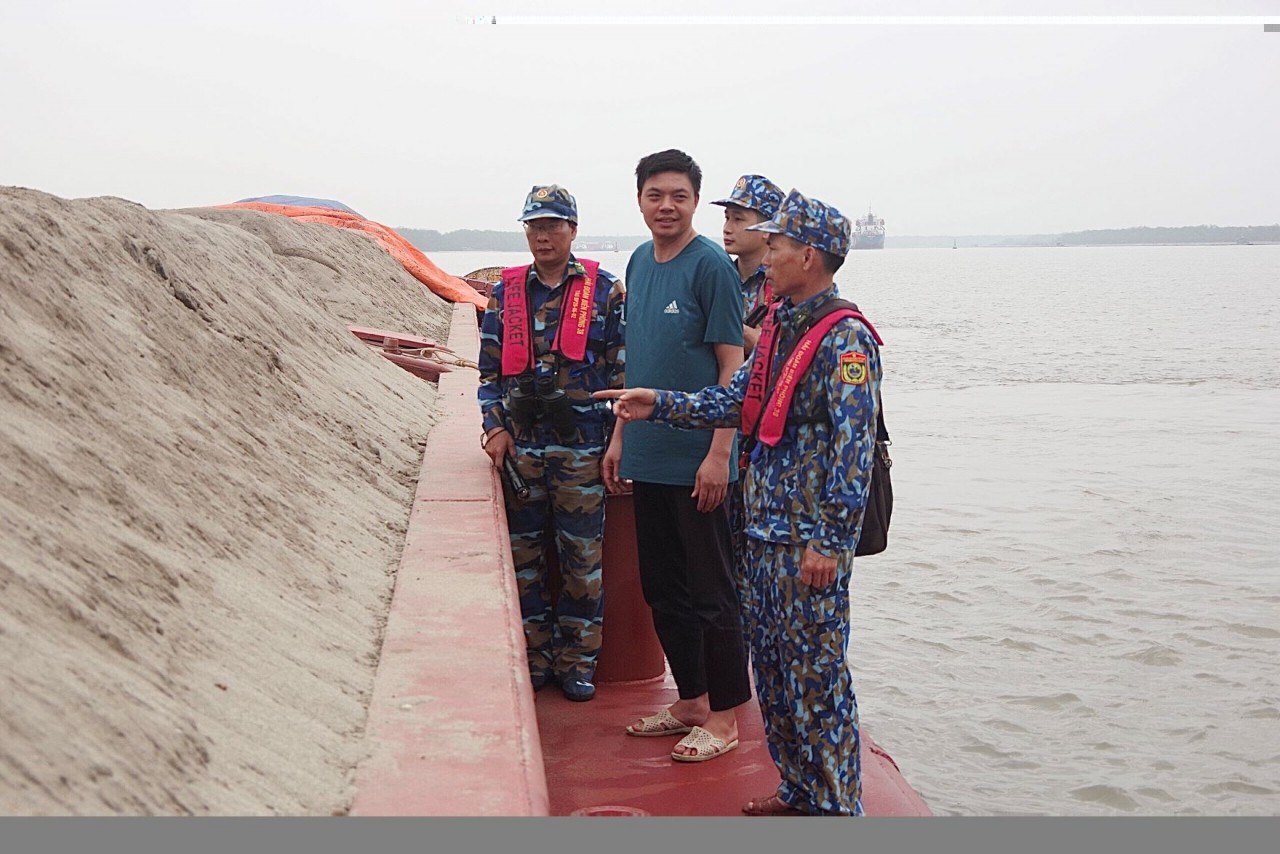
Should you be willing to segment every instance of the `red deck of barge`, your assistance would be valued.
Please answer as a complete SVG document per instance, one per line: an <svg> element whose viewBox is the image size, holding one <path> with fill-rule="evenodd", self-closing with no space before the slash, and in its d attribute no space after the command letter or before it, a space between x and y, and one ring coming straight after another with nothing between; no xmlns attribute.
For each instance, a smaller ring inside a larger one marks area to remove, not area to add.
<svg viewBox="0 0 1280 854"><path fill-rule="evenodd" d="M595 699L587 703L569 702L553 686L539 691L535 702L552 815L738 816L745 801L774 793L780 778L766 746L760 716L754 702L738 710L739 748L725 755L703 763L676 763L669 755L679 737L639 738L626 735L623 728L638 716L661 709L678 699L675 685L668 675L665 679L600 685ZM890 757L869 739L864 726L862 733L863 808L868 816L930 815L924 801L907 785Z"/></svg>
<svg viewBox="0 0 1280 854"><path fill-rule="evenodd" d="M677 738L637 738L624 734L625 724L674 702L677 692L659 657L654 667L654 639L633 571L611 558L606 534L606 620L596 699L572 704L552 685L535 695L529 683L512 566L497 477L479 450L474 373L458 370L440 377L441 419L431 430L389 614L366 727L367 758L357 767L352 815L580 815L741 816L740 807L749 799L774 792L779 778L764 741L759 711L752 702L738 709L739 747L725 756L703 763L677 763L669 757ZM868 816L929 816L928 806L905 781L891 758L871 741L864 724L862 733L863 805ZM449 346L466 354L479 348L473 307L456 307ZM628 521L626 512L612 514L610 529Z"/></svg>

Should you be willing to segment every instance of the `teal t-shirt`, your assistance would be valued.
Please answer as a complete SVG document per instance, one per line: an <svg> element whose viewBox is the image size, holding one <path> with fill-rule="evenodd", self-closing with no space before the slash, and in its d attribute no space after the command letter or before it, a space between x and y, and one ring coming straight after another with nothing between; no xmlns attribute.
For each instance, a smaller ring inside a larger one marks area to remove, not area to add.
<svg viewBox="0 0 1280 854"><path fill-rule="evenodd" d="M652 240L635 249L627 265L625 313L627 332L626 386L688 391L696 391L719 383L719 368L714 349L716 343L742 345L743 304L736 266L720 246L699 234L677 257L661 264L654 260ZM648 422L633 422L625 426L621 474L624 479L668 485L694 485L697 470L710 448L714 430L689 430ZM736 443L730 455L729 478L736 481Z"/></svg>

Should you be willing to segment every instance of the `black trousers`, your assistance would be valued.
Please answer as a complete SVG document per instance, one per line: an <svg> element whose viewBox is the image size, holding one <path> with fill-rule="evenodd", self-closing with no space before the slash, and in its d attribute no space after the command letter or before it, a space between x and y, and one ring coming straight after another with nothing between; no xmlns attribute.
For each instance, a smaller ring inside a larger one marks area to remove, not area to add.
<svg viewBox="0 0 1280 854"><path fill-rule="evenodd" d="M691 699L708 693L712 711L730 710L751 698L736 581L733 574L733 547L726 503L706 514L698 511L691 487L635 482L633 499L637 541L637 554L642 589L681 699Z"/></svg>

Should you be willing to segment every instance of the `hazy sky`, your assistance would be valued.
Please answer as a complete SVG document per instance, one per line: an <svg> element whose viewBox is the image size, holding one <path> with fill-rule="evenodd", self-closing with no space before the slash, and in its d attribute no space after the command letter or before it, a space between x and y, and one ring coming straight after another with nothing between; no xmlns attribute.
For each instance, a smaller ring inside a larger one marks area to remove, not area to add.
<svg viewBox="0 0 1280 854"><path fill-rule="evenodd" d="M578 196L583 234L644 234L635 200L634 167L640 156L669 146L687 150L705 171L698 230L717 236L722 212L707 202L725 196L740 173L758 172L857 215L872 205L894 235L1046 233L1139 225L1257 225L1280 221L1280 32L1263 32L1263 21L1280 24L1280 0L1111 0L1091 2L808 2L449 0L260 0L91 2L87 0L5 0L0 6L0 184L30 187L68 198L114 194L156 208L197 206L277 193L335 198L393 227L511 229L531 184L560 182ZM1005 22L1014 14L1041 16L1034 25ZM479 15L497 15L499 25L469 23Z"/></svg>

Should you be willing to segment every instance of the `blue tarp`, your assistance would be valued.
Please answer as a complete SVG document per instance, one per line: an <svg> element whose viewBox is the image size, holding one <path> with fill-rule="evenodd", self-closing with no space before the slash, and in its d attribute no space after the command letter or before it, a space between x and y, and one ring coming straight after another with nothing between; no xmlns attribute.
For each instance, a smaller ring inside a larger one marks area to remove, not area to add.
<svg viewBox="0 0 1280 854"><path fill-rule="evenodd" d="M321 207L345 211L359 216L363 216L346 205L334 200L290 195L271 195L267 196L242 199L236 203L251 202L306 207Z"/></svg>

